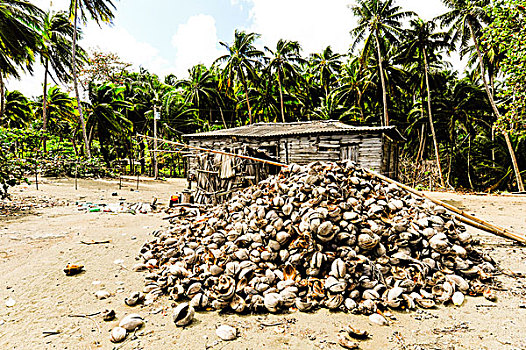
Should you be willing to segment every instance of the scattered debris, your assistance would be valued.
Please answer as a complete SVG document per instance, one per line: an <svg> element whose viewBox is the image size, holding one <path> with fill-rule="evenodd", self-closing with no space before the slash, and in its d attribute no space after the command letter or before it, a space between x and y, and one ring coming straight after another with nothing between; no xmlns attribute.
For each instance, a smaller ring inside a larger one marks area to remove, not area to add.
<svg viewBox="0 0 526 350"><path fill-rule="evenodd" d="M148 203L141 202L133 203L124 203L125 199L121 198L119 203L97 203L97 204L90 202L77 202L77 211L83 211L93 213L128 213L135 214L137 213L146 214L154 212L161 212L157 205Z"/></svg>
<svg viewBox="0 0 526 350"><path fill-rule="evenodd" d="M71 276L76 275L84 271L84 266L82 265L67 264L65 269L64 270L64 271L67 276Z"/></svg>
<svg viewBox="0 0 526 350"><path fill-rule="evenodd" d="M433 333L435 334L448 333L461 332L470 330L469 326L469 322L460 322L462 323L457 324L447 327L441 328L437 328L433 329Z"/></svg>
<svg viewBox="0 0 526 350"><path fill-rule="evenodd" d="M5 302L6 307L13 307L16 303L15 299L14 299L11 297L9 297Z"/></svg>
<svg viewBox="0 0 526 350"><path fill-rule="evenodd" d="M70 317L77 317L89 319L91 321L95 324L99 333L101 333L101 330L99 325L98 322L91 318L93 316L95 316L101 314L101 312L95 312L97 313L87 314L72 314L67 316Z"/></svg>
<svg viewBox="0 0 526 350"><path fill-rule="evenodd" d="M358 343L354 341L345 333L339 333L338 336L338 344L342 347L346 349L350 349L353 350L358 349L360 348L359 343Z"/></svg>
<svg viewBox="0 0 526 350"><path fill-rule="evenodd" d="M102 312L102 317L104 321L112 321L114 318L115 320L116 315L115 311L112 309L109 310L107 309Z"/></svg>
<svg viewBox="0 0 526 350"><path fill-rule="evenodd" d="M43 337L47 337L53 335L57 335L61 333L60 330L53 330L49 331L44 331L42 332L43 336Z"/></svg>
<svg viewBox="0 0 526 350"><path fill-rule="evenodd" d="M53 207L62 206L66 205L66 201L59 200L47 198L40 196L26 196L22 198L17 198L12 200L6 199L0 200L0 216L18 216L27 214L33 212L38 209L48 208Z"/></svg>
<svg viewBox="0 0 526 350"><path fill-rule="evenodd" d="M144 294L140 292L134 292L128 297L126 297L124 301L126 305L130 306L134 306L143 302L144 300Z"/></svg>
<svg viewBox="0 0 526 350"><path fill-rule="evenodd" d="M403 350L404 350L408 349L404 338L400 332L396 331L394 332L393 333L393 337L396 342L400 347Z"/></svg>
<svg viewBox="0 0 526 350"><path fill-rule="evenodd" d="M104 241L90 241L88 242L84 241L80 241L80 244L90 245L103 244L107 244L112 242L110 240L106 240Z"/></svg>
<svg viewBox="0 0 526 350"><path fill-rule="evenodd" d="M173 320L177 327L183 327L189 325L193 320L195 314L195 310L192 306L187 303L181 303L174 309Z"/></svg>
<svg viewBox="0 0 526 350"><path fill-rule="evenodd" d="M348 325L342 330L345 332L352 338L362 340L369 339L369 335L368 331L364 330L357 329L350 325Z"/></svg>

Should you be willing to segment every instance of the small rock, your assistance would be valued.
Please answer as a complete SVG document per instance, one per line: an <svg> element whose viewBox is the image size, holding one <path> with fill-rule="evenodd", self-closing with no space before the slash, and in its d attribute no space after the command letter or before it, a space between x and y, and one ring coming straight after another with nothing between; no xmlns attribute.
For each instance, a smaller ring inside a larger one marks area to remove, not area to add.
<svg viewBox="0 0 526 350"><path fill-rule="evenodd" d="M377 313L372 313L374 314L369 315L369 321L372 323L382 326L387 326L389 323L387 319L381 315Z"/></svg>
<svg viewBox="0 0 526 350"><path fill-rule="evenodd" d="M16 302L11 296L5 303L6 307L13 307L16 303Z"/></svg>
<svg viewBox="0 0 526 350"><path fill-rule="evenodd" d="M132 331L136 329L141 328L144 324L144 320L140 315L136 314L130 314L125 317L120 321L119 326L129 331Z"/></svg>
<svg viewBox="0 0 526 350"><path fill-rule="evenodd" d="M117 343L122 341L126 338L127 334L127 330L124 328L120 327L116 327L112 329L110 337L110 341L114 343Z"/></svg>
<svg viewBox="0 0 526 350"><path fill-rule="evenodd" d="M108 291L104 290L100 290L96 292L95 291L95 295L97 299L102 300L107 298L111 296L111 295Z"/></svg>
<svg viewBox="0 0 526 350"><path fill-rule="evenodd" d="M220 338L225 341L229 341L233 340L237 338L237 329L228 325L220 325L216 330L216 335Z"/></svg>

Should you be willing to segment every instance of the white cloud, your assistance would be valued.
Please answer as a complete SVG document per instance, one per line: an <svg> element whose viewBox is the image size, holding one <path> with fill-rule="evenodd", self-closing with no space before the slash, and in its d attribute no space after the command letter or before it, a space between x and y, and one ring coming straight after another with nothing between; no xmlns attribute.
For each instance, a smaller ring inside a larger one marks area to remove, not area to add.
<svg viewBox="0 0 526 350"><path fill-rule="evenodd" d="M131 63L135 69L143 67L157 74L162 75L169 73L171 68L168 61L160 57L159 50L148 43L139 41L124 28L119 26L112 27L104 25L101 27L91 21L84 30L84 38L80 44L85 48L94 48L104 52L112 52L117 54L123 61Z"/></svg>
<svg viewBox="0 0 526 350"><path fill-rule="evenodd" d="M158 74L162 77L174 71L174 67L170 65L169 61L163 58L159 54L159 50L148 43L138 41L124 28L117 26L112 27L104 25L100 28L95 24L90 22L84 29L83 27L84 39L79 42L86 49L94 48L104 52L109 52L116 53L123 61L131 63L134 70L143 67L154 73ZM27 96L37 96L42 94L42 86L44 71L38 61L34 65L34 75L23 75L20 80L10 79L6 85L9 90L20 90ZM54 85L51 80L49 84Z"/></svg>
<svg viewBox="0 0 526 350"><path fill-rule="evenodd" d="M252 1L250 0L230 0L231 5L234 6L238 6L242 11L244 7L244 4L248 4Z"/></svg>
<svg viewBox="0 0 526 350"><path fill-rule="evenodd" d="M261 34L261 43L272 48L279 39L297 40L302 46L304 56L314 52L321 52L327 45L331 45L334 51L346 54L352 42L349 32L357 25L357 20L353 15L349 7L357 3L351 0L327 0L323 1L315 0L231 0L231 5L247 5L251 8L250 13L251 24L247 30ZM415 12L423 19L429 20L448 11L441 0L399 0L394 4L402 7L402 10ZM455 52L450 59L455 69L463 71L466 62L460 60Z"/></svg>
<svg viewBox="0 0 526 350"><path fill-rule="evenodd" d="M403 10L408 11L412 11L416 13L420 17L425 20L430 20L448 11L448 10L445 6L441 0L404 0L402 1L398 1L395 5L401 6Z"/></svg>
<svg viewBox="0 0 526 350"><path fill-rule="evenodd" d="M252 8L249 15L253 23L248 30L262 34L261 39L266 46L273 47L279 39L295 40L299 41L305 54L322 51L326 46L331 45L336 52L344 53L348 51L351 41L349 32L356 22L348 6L349 0L327 0L323 1L315 0L252 0Z"/></svg>
<svg viewBox="0 0 526 350"><path fill-rule="evenodd" d="M186 76L187 70L198 63L202 63L208 66L218 57L222 54L218 47L218 42L215 18L209 15L200 14L195 16L190 17L187 22L178 26L176 32L172 38L172 45L176 48L175 65L174 73L179 77Z"/></svg>

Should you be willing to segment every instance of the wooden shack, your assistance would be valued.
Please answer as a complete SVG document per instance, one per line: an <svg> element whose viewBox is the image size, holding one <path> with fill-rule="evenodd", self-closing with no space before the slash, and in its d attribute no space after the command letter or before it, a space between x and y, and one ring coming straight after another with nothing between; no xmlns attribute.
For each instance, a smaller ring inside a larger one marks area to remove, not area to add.
<svg viewBox="0 0 526 350"><path fill-rule="evenodd" d="M185 140L191 146L224 151L287 164L295 163L306 164L316 161L336 161L350 159L362 166L372 169L392 178L397 178L398 160L398 142L405 140L394 126L380 127L353 126L332 120L286 123L260 123L233 128L193 134L184 135ZM206 153L196 153L188 160L188 173L197 183L196 201L203 203L215 203L225 198L236 189L256 183L269 175L279 171L279 167L226 155Z"/></svg>

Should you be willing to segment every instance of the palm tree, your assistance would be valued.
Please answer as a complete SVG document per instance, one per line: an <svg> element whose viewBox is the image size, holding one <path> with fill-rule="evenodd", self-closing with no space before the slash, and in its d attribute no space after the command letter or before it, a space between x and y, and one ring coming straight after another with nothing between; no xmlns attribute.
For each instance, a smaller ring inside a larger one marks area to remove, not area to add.
<svg viewBox="0 0 526 350"><path fill-rule="evenodd" d="M286 122L284 110L283 93L283 79L288 75L292 80L299 76L299 74L295 63L299 63L303 61L300 55L301 45L296 41L292 41L280 39L277 43L275 51L267 47L265 48L272 56L269 61L266 68L271 76L274 70L278 84L280 99L280 105L282 121L284 123Z"/></svg>
<svg viewBox="0 0 526 350"><path fill-rule="evenodd" d="M342 66L340 75L339 86L334 90L339 104L351 106L353 107L349 110L353 112L358 109L359 114L359 118L354 117L351 119L355 120L358 119L361 123L365 122L365 117L363 105L363 97L369 86L373 85L372 80L372 74L364 69L363 65L361 65L358 57L352 57Z"/></svg>
<svg viewBox="0 0 526 350"><path fill-rule="evenodd" d="M312 69L320 84L324 88L325 97L329 96L330 90L330 86L337 81L342 62L341 61L342 55L334 52L330 46L328 46L320 53L315 53L311 55L310 60L310 64Z"/></svg>
<svg viewBox="0 0 526 350"><path fill-rule="evenodd" d="M42 128L44 133L47 131L47 125L48 121L47 114L47 81L50 74L50 67L57 78L56 80L51 77L54 81L66 82L70 81L72 68L71 48L74 29L65 12L54 13L46 12L42 18L41 39L41 47L39 48L40 60L45 69L44 77L42 118L43 124ZM78 59L85 60L85 51L81 48L77 46ZM46 140L44 135L43 146L45 152L46 150Z"/></svg>
<svg viewBox="0 0 526 350"><path fill-rule="evenodd" d="M393 5L393 0L357 0L357 4L351 7L352 12L358 19L358 26L351 31L350 33L354 40L352 47L353 50L357 44L363 41L364 45L362 53L362 59L368 54L372 47L376 48L379 72L383 95L383 115L382 124L387 126L389 123L386 86L383 68L383 59L381 50L380 37L386 39L393 44L398 40L397 37L402 31L400 21L404 18L415 14L411 11L401 11L401 7Z"/></svg>
<svg viewBox="0 0 526 350"><path fill-rule="evenodd" d="M101 152L106 163L109 165L111 159L108 146L115 143L115 139L123 141L126 133L131 130L132 124L125 116L124 110L131 105L125 100L123 95L124 87L117 87L111 83L106 83L101 85L93 84L89 84L89 93L90 103L87 108L88 110L88 116L87 125L91 130L96 132L100 145Z"/></svg>
<svg viewBox="0 0 526 350"><path fill-rule="evenodd" d="M223 70L223 75L221 85L226 81L227 89L233 88L235 81L239 80L243 86L249 115L249 124L253 123L253 118L249 100L248 80L255 80L257 76L256 69L261 63L260 60L264 55L263 51L257 50L254 46L254 41L261 36L255 33L248 33L236 30L234 34L234 41L231 45L224 42L219 43L228 50L228 54L219 57L215 62L227 62Z"/></svg>
<svg viewBox="0 0 526 350"><path fill-rule="evenodd" d="M461 49L466 48L470 39L473 41L479 61L480 74L491 106L494 113L498 120L501 116L497 107L486 79L485 65L479 42L479 36L483 23L488 21L484 7L490 4L490 0L443 0L444 4L452 10L438 17L441 20L442 24L447 26L451 25L451 29L453 42L460 42ZM521 177L513 147L508 132L503 132L504 136L512 162L515 175L519 191L524 191L524 185Z"/></svg>
<svg viewBox="0 0 526 350"><path fill-rule="evenodd" d="M427 93L427 102L429 123L432 134L435 152L437 166L442 187L445 187L445 184L441 165L437 139L433 121L431 97L431 92L429 84L429 71L428 56L435 57L438 51L448 47L449 46L447 33L441 32L434 32L437 26L434 21L425 21L419 18L410 21L411 28L405 31L403 35L403 41L400 49L403 57L403 61L408 62L416 60L422 62L425 80L425 84Z"/></svg>
<svg viewBox="0 0 526 350"><path fill-rule="evenodd" d="M57 135L62 138L67 137L74 139L73 130L78 126L76 109L74 105L74 99L69 96L67 92L61 91L58 86L52 86L48 91L46 98L47 100L45 104L40 100L44 97L42 95L34 104L35 108L34 113L35 116L43 115L43 109L45 105L48 124L46 129L52 134Z"/></svg>
<svg viewBox="0 0 526 350"><path fill-rule="evenodd" d="M189 78L179 80L176 82L174 87L182 90L187 102L191 102L197 111L197 119L201 119L205 108L209 107L209 111L215 106L221 107L220 103L221 97L218 92L217 87L212 71L207 69L204 65L200 64L193 67L189 71Z"/></svg>
<svg viewBox="0 0 526 350"><path fill-rule="evenodd" d="M6 101L5 105L4 116L0 120L0 124L8 128L22 128L28 125L32 115L31 105L27 98L20 92L16 90L12 91L6 91Z"/></svg>
<svg viewBox="0 0 526 350"><path fill-rule="evenodd" d="M100 25L101 22L111 23L114 17L112 10L116 8L111 0L71 0L69 12L73 19L73 24L74 30L72 44L71 64L74 86L75 94L77 101L77 106L85 147L85 151L88 158L92 157L91 155L88 138L86 130L86 124L82 109L78 87L78 80L76 66L76 54L77 50L76 45L78 28L77 23L80 14L80 19L83 23L87 23L87 14Z"/></svg>
<svg viewBox="0 0 526 350"><path fill-rule="evenodd" d="M2 117L5 106L5 92L4 79L9 75L19 80L20 76L18 71L19 67L32 73L32 64L34 60L34 53L37 47L38 41L38 34L34 28L38 28L38 15L42 12L39 8L25 0L2 0L0 3L0 118Z"/></svg>

